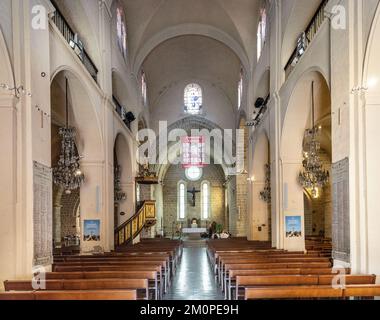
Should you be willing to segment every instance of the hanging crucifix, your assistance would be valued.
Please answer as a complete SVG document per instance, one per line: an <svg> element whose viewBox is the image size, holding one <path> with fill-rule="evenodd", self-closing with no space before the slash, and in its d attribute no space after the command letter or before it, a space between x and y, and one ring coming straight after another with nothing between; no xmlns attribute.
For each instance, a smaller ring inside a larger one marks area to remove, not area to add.
<svg viewBox="0 0 380 320"><path fill-rule="evenodd" d="M192 194L192 207L195 207L196 205L196 193L200 193L201 192L200 190L196 190L194 186L193 189L186 191L191 194Z"/></svg>

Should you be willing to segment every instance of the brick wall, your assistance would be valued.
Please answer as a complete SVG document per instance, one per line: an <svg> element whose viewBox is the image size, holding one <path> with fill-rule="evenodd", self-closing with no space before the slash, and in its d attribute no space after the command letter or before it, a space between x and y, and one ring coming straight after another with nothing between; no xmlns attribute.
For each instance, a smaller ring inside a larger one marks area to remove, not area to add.
<svg viewBox="0 0 380 320"><path fill-rule="evenodd" d="M202 178L196 182L188 181L185 175L185 170L179 165L177 166L171 166L165 176L163 190L163 217L164 231L166 236L172 236L173 224L177 226L177 190L178 182L182 180L186 182L188 190L192 189L194 186L197 190L201 190L201 183L204 181L209 181L211 188L211 192L210 196L211 208L210 217L207 222L214 221L225 226L225 190L223 185L225 181L223 169L217 165L210 165L204 168ZM192 208L192 194L187 195L186 217L183 226L187 227L187 220L195 218L200 221L201 217L201 193L196 193L196 206ZM201 226L206 228L206 221L202 221Z"/></svg>

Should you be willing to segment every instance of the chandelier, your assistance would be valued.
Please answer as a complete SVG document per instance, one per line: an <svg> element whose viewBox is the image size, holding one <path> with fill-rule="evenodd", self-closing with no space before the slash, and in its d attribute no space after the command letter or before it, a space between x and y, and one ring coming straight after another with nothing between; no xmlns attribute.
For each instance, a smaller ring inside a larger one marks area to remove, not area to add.
<svg viewBox="0 0 380 320"><path fill-rule="evenodd" d="M68 114L68 81L66 78L66 126L59 128L59 134L61 137L61 150L57 166L53 170L53 181L55 185L59 186L64 189L66 194L71 194L72 191L78 189L84 181L84 176L80 168L79 162L81 157L78 155L75 143L76 131L74 127L69 127Z"/></svg>
<svg viewBox="0 0 380 320"><path fill-rule="evenodd" d="M120 165L116 165L114 171L114 199L116 202L125 201L126 199L126 194L122 191L121 186L121 167Z"/></svg>
<svg viewBox="0 0 380 320"><path fill-rule="evenodd" d="M311 190L311 194L313 198L319 198L319 190L323 188L328 185L329 181L329 172L324 169L319 155L320 151L320 143L316 140L321 128L315 125L315 120L314 91L314 82L312 82L312 129L306 130L305 139L306 137L309 141L307 149L304 153L303 167L304 169L299 175L298 180L301 186L307 190Z"/></svg>
<svg viewBox="0 0 380 320"><path fill-rule="evenodd" d="M271 189L270 178L271 180L270 166L271 165L267 164L265 166L265 173L266 171L265 180L265 185L264 190L260 192L260 199L268 204L271 203Z"/></svg>

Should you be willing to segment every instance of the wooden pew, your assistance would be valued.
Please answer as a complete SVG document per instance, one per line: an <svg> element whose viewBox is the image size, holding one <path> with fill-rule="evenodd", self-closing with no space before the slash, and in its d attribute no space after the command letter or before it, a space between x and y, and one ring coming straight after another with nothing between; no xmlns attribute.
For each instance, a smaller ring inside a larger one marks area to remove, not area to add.
<svg viewBox="0 0 380 320"><path fill-rule="evenodd" d="M160 295L161 297L164 291L164 286L161 266L154 266L142 264L132 264L134 265L114 266L87 266L89 267L75 266L76 267L68 266L56 267L54 272L121 272L128 271L126 272L145 271L156 271L158 274L158 286Z"/></svg>
<svg viewBox="0 0 380 320"><path fill-rule="evenodd" d="M136 300L137 298L136 290L100 290L98 291L44 291L22 292L8 292L0 293L0 300Z"/></svg>
<svg viewBox="0 0 380 320"><path fill-rule="evenodd" d="M160 294L158 280L158 276L156 271L124 271L122 272L50 272L45 274L46 280L63 280L86 279L148 279L149 283L149 290L153 291L153 299L158 300L161 298Z"/></svg>
<svg viewBox="0 0 380 320"><path fill-rule="evenodd" d="M240 270L253 270L258 269L256 270L263 269L293 269L297 268L302 269L308 269L319 268L317 269L326 268L331 268L332 266L331 262L326 262L308 263L298 262L296 263L245 263L241 264L237 263L237 264L234 263L224 264L223 272L221 275L221 284L225 284L228 282L229 274L229 269ZM225 288L225 285L222 286Z"/></svg>
<svg viewBox="0 0 380 320"><path fill-rule="evenodd" d="M143 299L148 300L149 297L148 280L146 279L90 279L92 280L84 279L74 280L46 280L43 284L45 289L37 290L34 289L31 281L5 281L4 284L5 291L53 291L71 291L78 290L82 291L101 290L116 290L123 289L121 290L130 289L135 290L138 292L142 290L144 293Z"/></svg>
<svg viewBox="0 0 380 320"><path fill-rule="evenodd" d="M53 271L61 270L60 267L77 267L89 267L93 266L97 267L110 266L126 266L138 264L153 265L157 265L161 264L163 269L163 275L165 286L165 292L170 284L170 279L171 275L169 258L156 258L152 257L142 258L135 258L121 259L111 259L105 258L97 259L93 259L90 261L77 261L59 262L53 264Z"/></svg>
<svg viewBox="0 0 380 320"><path fill-rule="evenodd" d="M344 274L348 275L351 273L351 269L340 270L328 268L307 268L303 269L299 268L290 268L286 269L277 269L243 270L237 270L233 269L229 270L229 275L227 279L226 277L226 282L225 286L227 291L225 293L225 299L232 299L232 291L236 289L236 276L259 276L266 277L264 276L295 275L300 275L298 276L307 275L315 275L323 277L323 275L326 275L325 282L330 278L336 276L342 271L344 271ZM326 284L326 283L317 283L320 284ZM328 284L331 284L331 282L327 283Z"/></svg>
<svg viewBox="0 0 380 320"><path fill-rule="evenodd" d="M339 279L341 281L346 285L350 285L357 284L366 285L375 284L376 280L376 275L331 275L327 276L313 275L277 275L273 276L236 276L236 284L235 299L239 301L239 289L242 288L252 287L271 286L301 286L332 285L335 278Z"/></svg>
<svg viewBox="0 0 380 320"><path fill-rule="evenodd" d="M334 289L330 286L297 286L271 287L267 287L245 288L245 300L264 299L316 299L314 298L327 299L333 298L342 299L353 297L376 297L380 296L380 285L372 285L349 285L343 288Z"/></svg>

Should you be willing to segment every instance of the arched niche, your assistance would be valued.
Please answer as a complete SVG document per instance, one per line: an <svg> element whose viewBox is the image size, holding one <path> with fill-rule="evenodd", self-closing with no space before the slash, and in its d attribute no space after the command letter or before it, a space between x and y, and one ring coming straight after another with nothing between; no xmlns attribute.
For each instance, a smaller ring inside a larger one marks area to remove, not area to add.
<svg viewBox="0 0 380 320"><path fill-rule="evenodd" d="M305 250L305 206L304 191L298 182L298 177L299 173L303 168L302 166L304 147L305 130L312 128L312 114L311 110L312 102L312 83L314 83L315 116L316 124L322 128L321 136L319 138L322 147L321 154L325 153L325 164L329 164L328 168L331 168L331 97L329 88L326 80L320 72L316 71L311 71L306 73L298 80L289 100L282 130L280 153L282 166L282 177L283 209L280 224L280 233L282 233L282 246L290 250ZM301 217L302 233L302 237L294 239L285 237L285 222L287 216L297 216ZM331 207L325 210L329 210L329 219L331 219Z"/></svg>
<svg viewBox="0 0 380 320"><path fill-rule="evenodd" d="M267 175L266 165L270 165L270 146L268 137L266 132L263 129L259 134L253 145L252 164L252 175L250 178L250 193L251 205L249 215L250 215L249 234L250 240L261 241L271 241L272 228L271 219L271 205L260 198L260 192L264 191Z"/></svg>

